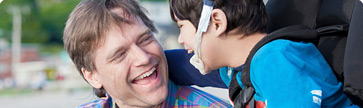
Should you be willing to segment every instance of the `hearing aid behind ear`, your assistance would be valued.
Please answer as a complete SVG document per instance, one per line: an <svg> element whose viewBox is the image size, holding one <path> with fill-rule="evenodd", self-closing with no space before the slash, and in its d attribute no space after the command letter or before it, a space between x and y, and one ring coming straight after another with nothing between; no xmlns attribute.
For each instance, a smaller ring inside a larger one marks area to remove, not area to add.
<svg viewBox="0 0 363 108"><path fill-rule="evenodd" d="M210 72L205 72L204 68L204 64L202 60L201 59L201 50L200 52L201 46L201 41L203 32L206 32L210 21L210 17L213 9L214 4L213 1L207 0L203 0L203 6L200 19L199 22L195 41L195 45L194 46L195 52L193 56L190 60L190 63L196 68L200 71L200 73L204 75L209 73Z"/></svg>

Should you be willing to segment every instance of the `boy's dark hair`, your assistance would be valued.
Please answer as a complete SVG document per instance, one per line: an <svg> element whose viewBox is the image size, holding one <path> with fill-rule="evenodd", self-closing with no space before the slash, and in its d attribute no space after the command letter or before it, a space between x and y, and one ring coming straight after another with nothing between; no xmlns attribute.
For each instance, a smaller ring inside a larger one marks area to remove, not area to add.
<svg viewBox="0 0 363 108"><path fill-rule="evenodd" d="M265 6L262 0L210 0L214 2L214 9L220 9L226 14L227 20L227 25L226 34L232 30L237 29L237 33L242 33L245 35L249 35L258 32L265 32L265 29L268 22L268 17L265 8ZM175 22L174 14L178 19L183 20L189 20L197 29L203 5L203 0L169 0L170 6L170 11L171 17Z"/></svg>
<svg viewBox="0 0 363 108"><path fill-rule="evenodd" d="M139 17L148 28L152 31L157 32L153 24L145 14L142 10L143 8L139 6L138 2L134 0L83 0L77 5L70 15L65 26L63 38L64 46L70 57L76 66L77 69L84 79L81 68L91 72L97 70L94 61L94 53L97 48L101 45L105 38L105 36L109 29L112 24L122 27L125 24L130 24L134 23L128 20L129 17ZM99 90L95 91L97 96L101 97L105 92L102 88ZM116 12L112 12L111 10L117 8L122 9L122 12L118 13Z"/></svg>

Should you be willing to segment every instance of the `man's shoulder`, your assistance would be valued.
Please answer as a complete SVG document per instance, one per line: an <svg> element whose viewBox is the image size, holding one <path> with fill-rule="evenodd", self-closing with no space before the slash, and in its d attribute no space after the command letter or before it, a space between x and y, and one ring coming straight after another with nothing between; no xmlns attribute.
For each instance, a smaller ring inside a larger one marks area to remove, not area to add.
<svg viewBox="0 0 363 108"><path fill-rule="evenodd" d="M211 107L223 107L227 108L232 107L229 102L213 95L206 92L193 87L187 86L182 86L179 90L179 95L181 95L177 98L180 100L187 101L200 106Z"/></svg>
<svg viewBox="0 0 363 108"><path fill-rule="evenodd" d="M169 93L167 98L164 103L164 107L232 107L228 102L228 101L221 99L206 92L200 90L196 88L188 86L180 86L176 85L172 82L169 79Z"/></svg>
<svg viewBox="0 0 363 108"><path fill-rule="evenodd" d="M105 98L100 98L91 102L85 103L77 107L78 108L108 108L105 106L110 106L108 105L113 104L109 102L110 98L108 97Z"/></svg>

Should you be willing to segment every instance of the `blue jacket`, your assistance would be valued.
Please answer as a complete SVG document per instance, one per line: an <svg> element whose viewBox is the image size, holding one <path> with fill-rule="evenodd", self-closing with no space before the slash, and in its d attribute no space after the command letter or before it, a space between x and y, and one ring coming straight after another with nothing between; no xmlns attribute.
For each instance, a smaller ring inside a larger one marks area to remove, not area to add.
<svg viewBox="0 0 363 108"><path fill-rule="evenodd" d="M269 107L338 107L345 107L350 106L350 101L343 92L342 87L342 83L337 81L336 77L327 63L316 47L310 43L289 41L280 39L271 42L265 45L258 50L252 60L250 70L251 74L250 75L252 84L255 88L255 100L264 102ZM218 70L215 70L206 76L201 75L189 62L190 54L186 54L186 51L180 50L175 50L171 51L166 51L169 66L170 78L172 80L177 84L197 85L206 86L210 86L226 88L231 78L231 73L228 73L228 68L222 68ZM239 82L242 87L243 88L242 82Z"/></svg>
<svg viewBox="0 0 363 108"><path fill-rule="evenodd" d="M343 92L342 87L342 83L338 82L332 70L319 51L312 43L299 42L295 42L288 40L279 39L266 44L258 50L252 59L250 70L251 74L250 75L252 84L255 88L255 101L263 101L269 107L345 107L350 106L350 101Z"/></svg>

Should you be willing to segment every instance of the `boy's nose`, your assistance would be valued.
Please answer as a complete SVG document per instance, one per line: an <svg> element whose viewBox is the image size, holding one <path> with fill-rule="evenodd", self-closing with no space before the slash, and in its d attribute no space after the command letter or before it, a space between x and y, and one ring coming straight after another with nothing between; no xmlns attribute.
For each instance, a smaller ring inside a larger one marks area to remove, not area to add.
<svg viewBox="0 0 363 108"><path fill-rule="evenodd" d="M178 39L178 43L180 44L184 44L184 42L179 34Z"/></svg>

